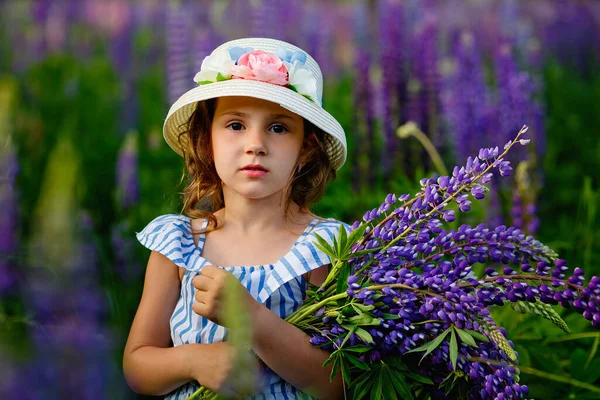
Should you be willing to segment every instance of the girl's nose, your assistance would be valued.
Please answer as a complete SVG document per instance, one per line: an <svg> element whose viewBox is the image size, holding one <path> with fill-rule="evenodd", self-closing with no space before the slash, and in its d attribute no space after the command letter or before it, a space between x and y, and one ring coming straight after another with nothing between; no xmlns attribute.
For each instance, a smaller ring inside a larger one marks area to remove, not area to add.
<svg viewBox="0 0 600 400"><path fill-rule="evenodd" d="M265 155L267 154L267 147L265 141L265 134L256 130L248 131L246 136L248 140L246 144L246 154Z"/></svg>

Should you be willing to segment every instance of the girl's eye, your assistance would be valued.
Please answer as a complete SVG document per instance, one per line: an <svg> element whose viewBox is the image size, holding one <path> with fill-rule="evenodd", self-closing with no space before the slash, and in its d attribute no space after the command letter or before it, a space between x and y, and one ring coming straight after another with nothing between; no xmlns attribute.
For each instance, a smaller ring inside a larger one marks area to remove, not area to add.
<svg viewBox="0 0 600 400"><path fill-rule="evenodd" d="M280 124L273 124L270 128L270 130L274 133L278 134L282 134L288 131L288 130L284 125Z"/></svg>
<svg viewBox="0 0 600 400"><path fill-rule="evenodd" d="M243 129L243 125L241 123L237 122L234 122L230 124L226 127L232 128L231 129L236 131L241 130Z"/></svg>

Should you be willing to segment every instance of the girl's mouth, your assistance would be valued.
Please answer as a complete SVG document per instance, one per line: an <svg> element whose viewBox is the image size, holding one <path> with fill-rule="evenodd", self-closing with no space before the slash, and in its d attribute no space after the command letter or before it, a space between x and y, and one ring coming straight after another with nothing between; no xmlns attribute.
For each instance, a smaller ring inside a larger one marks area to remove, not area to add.
<svg viewBox="0 0 600 400"><path fill-rule="evenodd" d="M250 164L252 165L247 165L240 169L247 176L251 178L258 178L262 177L268 173L267 169L260 165L254 164Z"/></svg>

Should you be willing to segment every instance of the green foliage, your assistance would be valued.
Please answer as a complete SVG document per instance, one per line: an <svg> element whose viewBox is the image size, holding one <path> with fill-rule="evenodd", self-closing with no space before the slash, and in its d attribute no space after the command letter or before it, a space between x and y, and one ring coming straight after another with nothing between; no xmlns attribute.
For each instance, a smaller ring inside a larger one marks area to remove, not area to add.
<svg viewBox="0 0 600 400"><path fill-rule="evenodd" d="M86 61L63 55L53 55L34 65L18 77L20 98L15 117L15 141L20 163L18 181L21 220L20 237L25 244L38 227L33 211L38 203L50 155L62 134L71 141L81 161L78 188L81 204L94 219L102 265L100 281L109 304L109 323L114 329L116 340L114 362L120 366L123 344L140 297L143 278L130 282L121 281L114 269L110 230L115 221L128 220L130 238L155 216L168 212L180 212L181 206L179 196L182 159L168 147L162 138L161 130L166 110L164 68L160 65L140 69L135 76L135 96L138 100L139 116L137 123L140 172L141 204L122 215L112 200L115 188L115 165L124 134L119 127L125 88L105 55L100 53ZM536 237L554 249L573 266L583 267L587 275L600 275L600 268L594 261L600 257L599 189L600 185L600 143L597 132L600 120L600 73L584 78L573 71L551 61L544 73L547 141L542 161L545 184L539 196L538 211L542 224ZM540 314L548 320L529 314L517 314L508 307L494 308L492 312L499 325L505 327L518 355L524 382L530 387L531 398L597 398L598 394L579 383L596 386L600 377L600 335L589 331L589 324L566 310L559 313L545 306L526 304L529 312ZM430 171L418 168L411 177L396 165L392 180L386 182L376 167L371 182L354 176L354 166L366 167L380 164L376 157L382 146L381 136L377 133L368 152L358 151L357 131L352 120L352 77L344 76L326 86L325 106L340 122L348 134L349 158L322 199L313 207L316 213L349 222L360 220L365 210L378 206L388 193L413 193L421 187L415 177L428 176ZM377 362L366 372L367 363L359 359L362 348L333 352L328 362L333 365L348 365L341 372L355 398L410 398L410 389L417 393L419 385L431 384L422 377L407 374L401 365L388 360ZM20 356L27 352L27 327L31 320L20 302L0 302L0 344ZM474 331L452 328L436 339L428 342L414 352L430 353L445 340L451 345L452 363L456 364L459 346L472 346L490 339ZM336 315L346 329L368 342L372 340L367 327L379 321L364 316L359 306L353 305ZM342 228L332 246L320 241L321 248L333 258L344 261L348 257L349 245L366 225L348 235ZM343 293L347 288L348 267L341 262L335 293ZM477 203L465 219L454 223L482 220L486 203ZM11 59L8 45L0 46L0 72L8 71ZM141 32L136 38L136 50L143 57L149 45L148 32ZM452 373L447 380L448 392L460 387L461 377ZM148 252L139 245L136 249L140 263L145 263ZM8 41L4 27L0 25L0 44ZM413 140L407 141L406 146L420 146ZM573 333L566 336L567 323ZM384 314L385 319L398 318Z"/></svg>

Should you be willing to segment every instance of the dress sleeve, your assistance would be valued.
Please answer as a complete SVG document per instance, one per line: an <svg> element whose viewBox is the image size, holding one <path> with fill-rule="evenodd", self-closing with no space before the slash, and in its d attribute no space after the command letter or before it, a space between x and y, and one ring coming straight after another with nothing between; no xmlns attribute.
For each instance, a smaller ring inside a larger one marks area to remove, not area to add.
<svg viewBox="0 0 600 400"><path fill-rule="evenodd" d="M331 245L334 237L338 234L338 230L342 226L348 231L351 227L344 223L332 219L328 219L317 224L313 230L307 234L303 241L294 246L289 254L277 262L266 278L265 284L258 297L259 302L264 302L269 296L283 285L293 279L312 270L331 263L331 258L316 246L316 233Z"/></svg>
<svg viewBox="0 0 600 400"><path fill-rule="evenodd" d="M198 252L195 246L192 234L190 228L189 218L176 214L168 214L157 217L153 220L140 232L136 233L136 237L141 244L147 248L158 252L165 256L178 266L186 269L190 269L197 264L195 257Z"/></svg>

